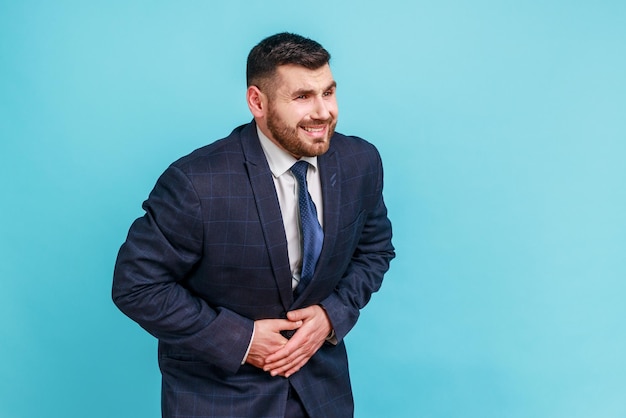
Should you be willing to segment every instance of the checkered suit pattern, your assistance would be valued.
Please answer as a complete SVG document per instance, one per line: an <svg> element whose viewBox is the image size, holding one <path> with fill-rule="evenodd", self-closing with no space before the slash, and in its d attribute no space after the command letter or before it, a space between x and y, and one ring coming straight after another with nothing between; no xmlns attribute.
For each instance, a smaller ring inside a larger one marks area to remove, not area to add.
<svg viewBox="0 0 626 418"><path fill-rule="evenodd" d="M316 270L310 284L294 298L282 218L271 175L252 122L236 129L228 137L195 151L172 164L162 175L143 206L146 214L135 221L119 253L114 272L113 299L121 310L159 340L159 363L163 378L162 403L164 417L283 417L289 385L296 390L310 417L350 417L354 413L344 338L356 322L360 311L379 288L394 252L391 242L391 227L382 197L382 168L379 156L374 147L360 138L334 134L329 152L319 157L324 209L324 242ZM330 318L338 341L337 345L325 344L300 371L289 378L274 377L248 364L241 365L252 333L254 319L286 317L286 311L312 305L321 304Z"/></svg>

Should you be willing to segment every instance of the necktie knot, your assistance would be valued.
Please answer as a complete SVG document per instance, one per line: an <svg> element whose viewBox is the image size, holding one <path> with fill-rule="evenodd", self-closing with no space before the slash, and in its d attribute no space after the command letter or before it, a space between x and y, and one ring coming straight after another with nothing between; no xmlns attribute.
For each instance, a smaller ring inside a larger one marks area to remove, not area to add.
<svg viewBox="0 0 626 418"><path fill-rule="evenodd" d="M306 175L308 170L309 164L308 162L301 160L299 161L298 161L291 167L291 171L294 175L299 184L302 181L306 183Z"/></svg>

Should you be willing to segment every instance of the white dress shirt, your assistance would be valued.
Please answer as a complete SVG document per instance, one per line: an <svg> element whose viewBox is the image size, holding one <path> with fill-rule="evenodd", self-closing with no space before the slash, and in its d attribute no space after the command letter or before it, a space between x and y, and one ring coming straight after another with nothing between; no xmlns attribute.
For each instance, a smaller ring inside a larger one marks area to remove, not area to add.
<svg viewBox="0 0 626 418"><path fill-rule="evenodd" d="M292 155L282 149L264 135L257 125L258 136L272 173L281 211L288 247L288 254L292 276L292 286L294 290L299 281L302 263L302 245L301 230L299 222L298 188L297 181L289 169L298 161ZM323 217L322 194L317 157L302 157L301 160L307 161L310 165L307 171L307 188L316 207L318 220L323 229Z"/></svg>

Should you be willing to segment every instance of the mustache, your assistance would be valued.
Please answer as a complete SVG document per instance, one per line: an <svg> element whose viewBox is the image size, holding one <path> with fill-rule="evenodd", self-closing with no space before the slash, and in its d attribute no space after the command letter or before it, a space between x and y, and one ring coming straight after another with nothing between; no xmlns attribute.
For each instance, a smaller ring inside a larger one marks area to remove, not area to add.
<svg viewBox="0 0 626 418"><path fill-rule="evenodd" d="M304 123L300 123L300 126L305 127L315 127L321 125L331 125L335 123L337 119L333 118L329 118L327 119L316 119L308 121Z"/></svg>

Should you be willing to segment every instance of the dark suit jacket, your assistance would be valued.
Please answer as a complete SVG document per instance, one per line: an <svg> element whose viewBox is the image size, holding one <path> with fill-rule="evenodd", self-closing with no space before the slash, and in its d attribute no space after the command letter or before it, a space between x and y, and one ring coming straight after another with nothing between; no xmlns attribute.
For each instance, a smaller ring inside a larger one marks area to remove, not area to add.
<svg viewBox="0 0 626 418"><path fill-rule="evenodd" d="M343 338L356 323L360 311L379 288L394 252L391 242L391 228L382 196L383 176L379 154L373 146L360 138L334 134L328 152L319 157L324 210L324 243L314 278L294 301L284 227L271 173L253 123L236 128L228 137L200 149L172 164L163 174L143 206L147 214L134 222L119 253L114 272L113 299L121 310L159 340L159 363L163 378L162 404L164 417L283 417L289 383L294 387L311 417L348 417L353 415L353 403ZM319 303L327 312L339 343L335 345L326 343L301 370L288 379L275 377L248 364L240 365L251 338L254 319L285 318L287 311L308 306Z"/></svg>

